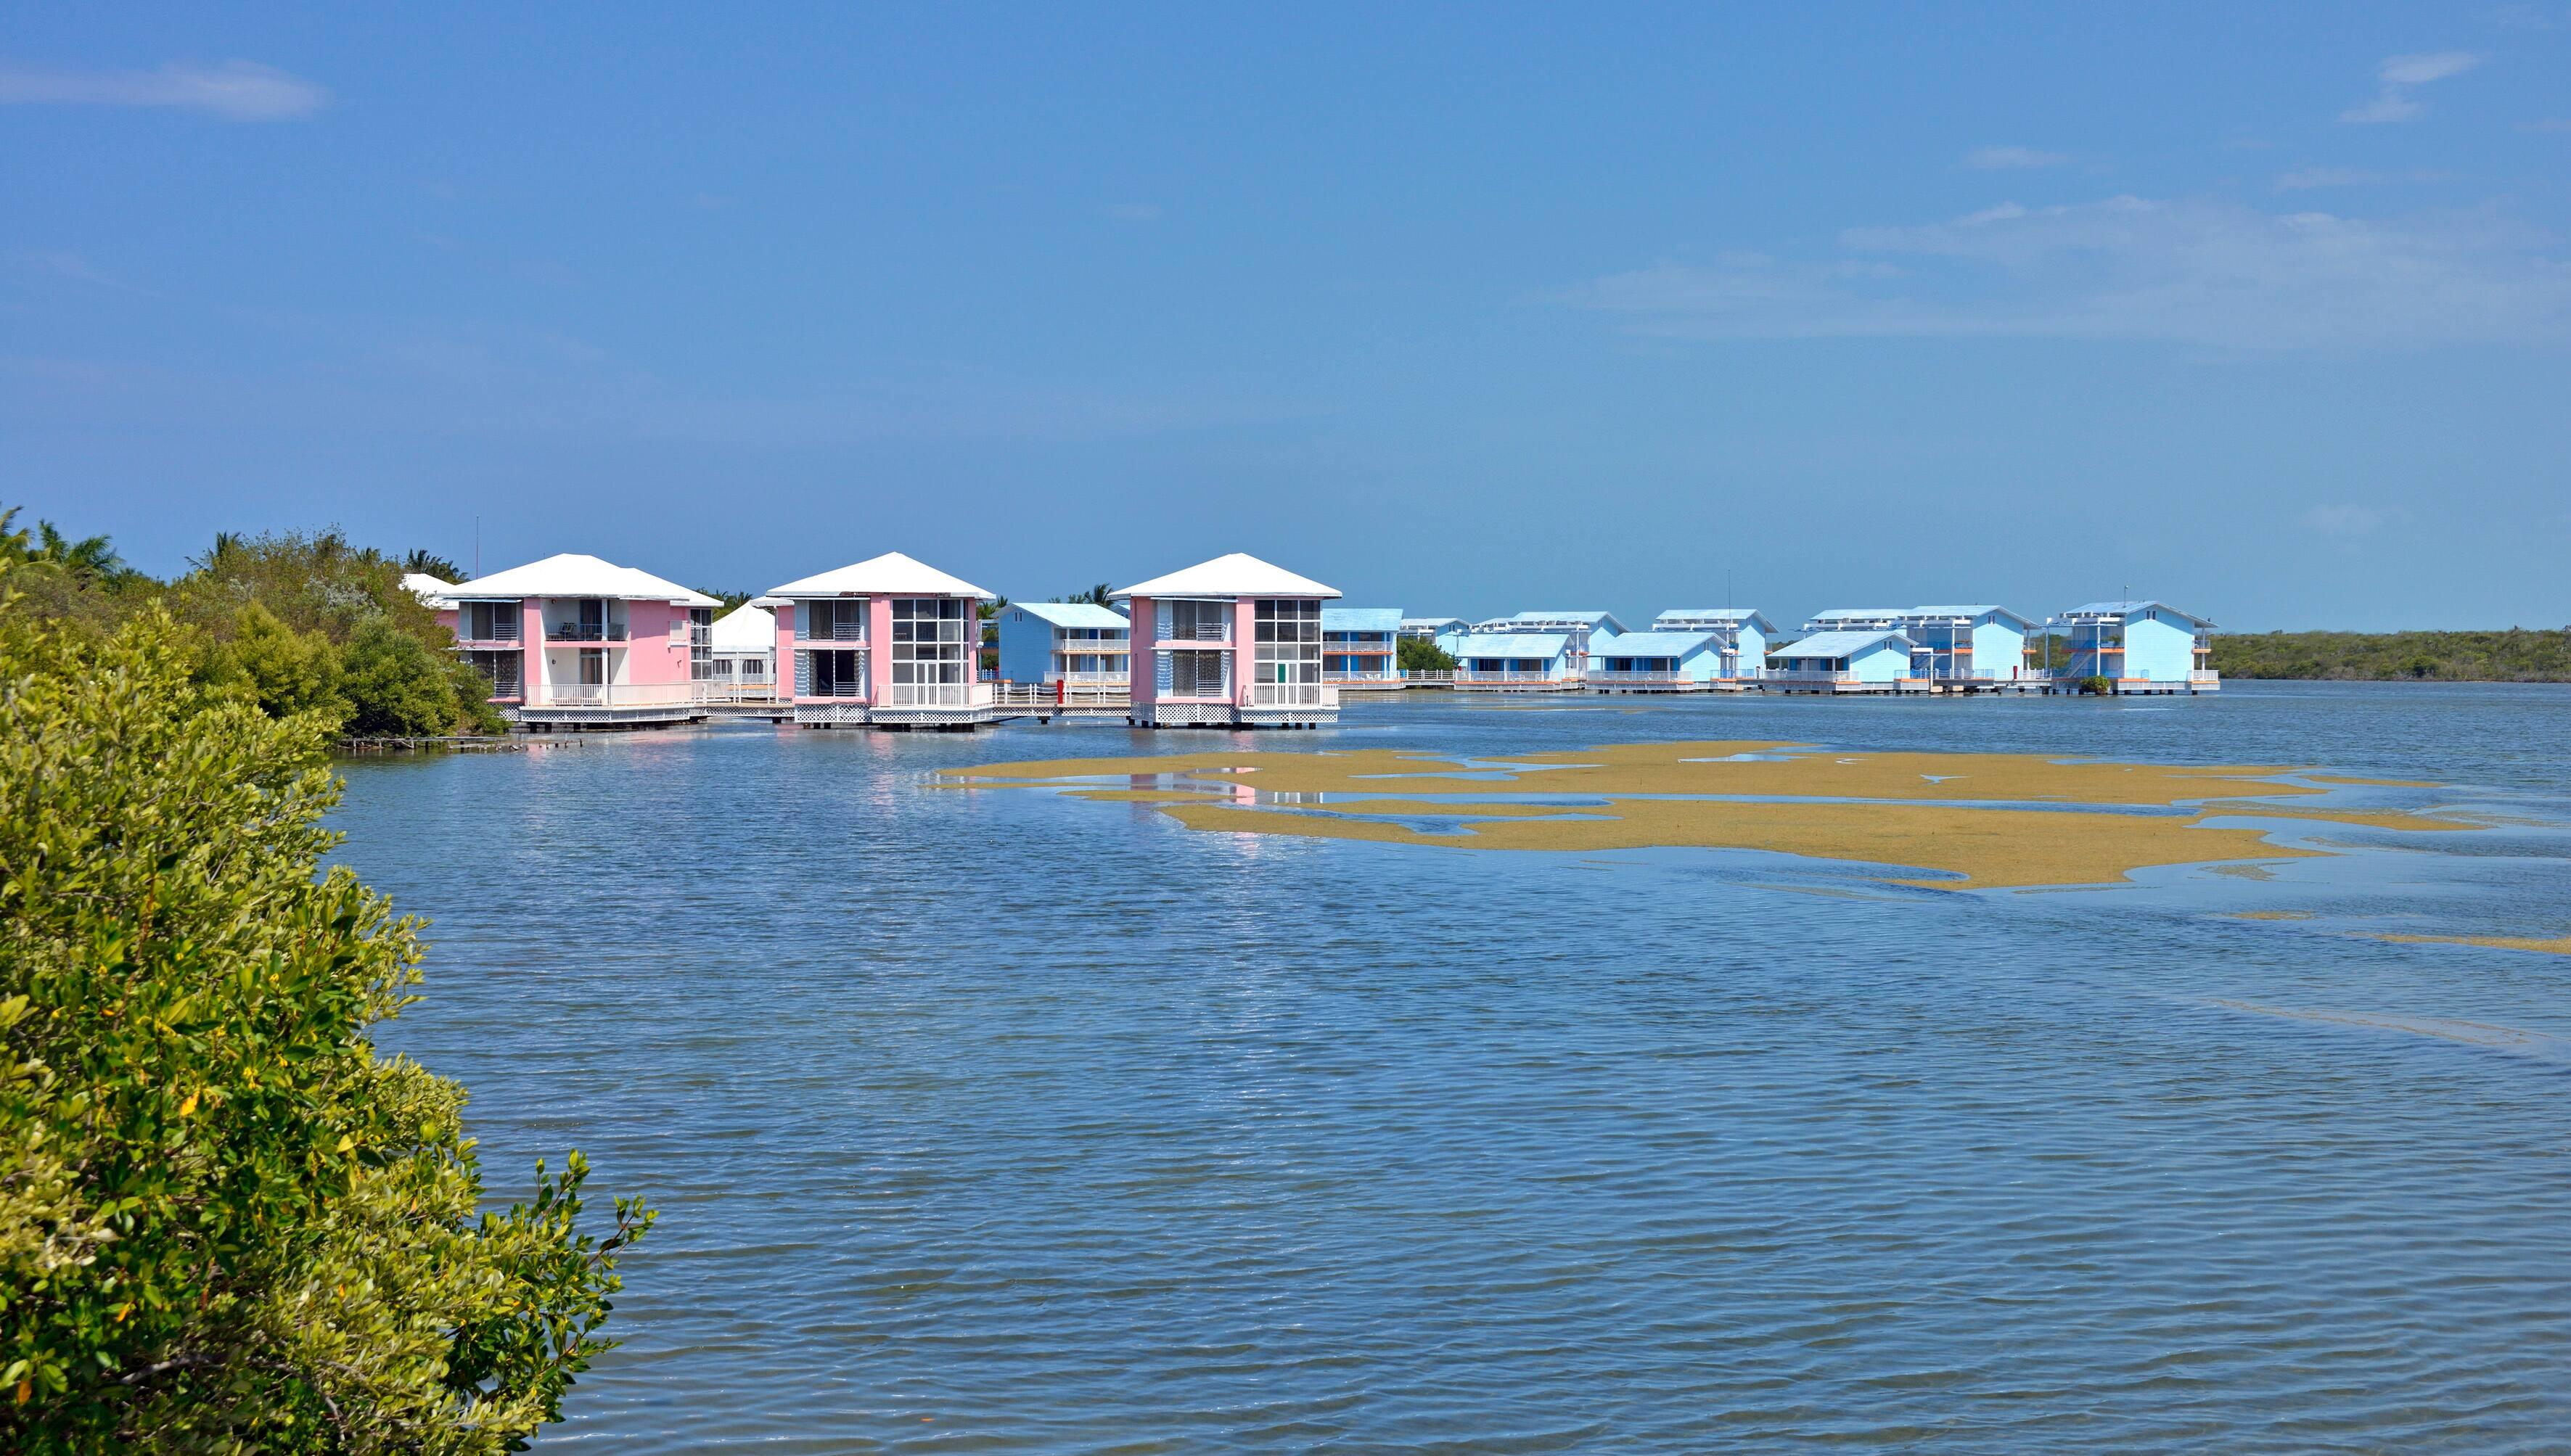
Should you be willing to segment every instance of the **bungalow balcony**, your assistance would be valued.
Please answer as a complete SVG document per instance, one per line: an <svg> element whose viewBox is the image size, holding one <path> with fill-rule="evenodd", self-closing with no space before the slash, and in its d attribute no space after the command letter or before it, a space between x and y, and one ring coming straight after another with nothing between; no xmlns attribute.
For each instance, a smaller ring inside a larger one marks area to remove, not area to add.
<svg viewBox="0 0 2571 1456"><path fill-rule="evenodd" d="M545 625L546 643L626 643L629 639L629 629L626 623L549 623Z"/></svg>
<svg viewBox="0 0 2571 1456"><path fill-rule="evenodd" d="M799 632L794 640L798 650L810 643L852 644L863 645L866 641L866 624L861 620L841 620L817 624L812 631Z"/></svg>

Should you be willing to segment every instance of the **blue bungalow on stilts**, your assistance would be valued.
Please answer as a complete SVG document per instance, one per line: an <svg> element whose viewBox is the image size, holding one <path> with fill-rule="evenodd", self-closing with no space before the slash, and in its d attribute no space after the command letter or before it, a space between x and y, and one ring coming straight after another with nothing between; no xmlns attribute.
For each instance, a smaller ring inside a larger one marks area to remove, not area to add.
<svg viewBox="0 0 2571 1456"><path fill-rule="evenodd" d="M2025 664L2027 636L2034 623L2006 608L1990 605L1930 605L1911 608L1893 625L1915 644L1913 679L1923 679L1924 691L1949 693L2033 691L2045 684L2041 670L2029 670Z"/></svg>
<svg viewBox="0 0 2571 1456"><path fill-rule="evenodd" d="M1652 632L1705 632L1714 635L1720 667L1708 686L1717 691L1739 691L1756 686L1764 676L1769 642L1777 633L1776 626L1754 609L1673 609L1662 612L1650 627Z"/></svg>
<svg viewBox="0 0 2571 1456"><path fill-rule="evenodd" d="M1404 686L1395 651L1402 621L1399 608L1355 608L1324 605L1320 614L1322 682L1348 690L1396 690Z"/></svg>
<svg viewBox="0 0 2571 1456"><path fill-rule="evenodd" d="M1453 686L1466 691L1545 692L1580 692L1586 687L1572 637L1570 633L1522 631L1494 632L1474 631L1457 638L1448 650L1459 660Z"/></svg>
<svg viewBox="0 0 2571 1456"><path fill-rule="evenodd" d="M2055 690L2074 689L2091 678L2104 679L2113 692L2123 694L2190 694L2219 692L2221 676L2211 667L2211 637L2216 624L2155 601L2092 603L2061 615L2054 623L2067 629L2068 658L2052 675Z"/></svg>
<svg viewBox="0 0 2571 1456"><path fill-rule="evenodd" d="M1765 688L1781 693L1896 693L1910 673L1914 644L1900 633L1886 630L1820 632L1771 652Z"/></svg>
<svg viewBox="0 0 2571 1456"><path fill-rule="evenodd" d="M1712 691L1725 666L1720 641L1714 633L1654 630L1593 639L1586 678L1591 689L1604 693L1679 693Z"/></svg>

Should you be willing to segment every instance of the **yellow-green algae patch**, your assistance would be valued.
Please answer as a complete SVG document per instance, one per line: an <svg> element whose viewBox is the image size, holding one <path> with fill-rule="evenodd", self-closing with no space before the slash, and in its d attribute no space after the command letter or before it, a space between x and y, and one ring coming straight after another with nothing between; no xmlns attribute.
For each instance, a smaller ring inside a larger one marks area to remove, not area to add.
<svg viewBox="0 0 2571 1456"><path fill-rule="evenodd" d="M943 770L951 784L1052 784L1086 797L1151 804L1192 828L1469 848L1592 851L1669 846L1748 849L1931 871L1951 878L1882 875L1897 882L1963 888L2114 883L2143 866L2320 856L2325 850L2270 844L2261 828L2208 826L2213 815L2318 819L2395 828L2463 829L2476 825L2389 811L2287 808L2237 795L2322 795L2298 765L2160 765L1993 753L1835 752L1790 742L1725 740L1622 744L1477 761L1388 748L1321 753L1225 750L1163 756L1040 760ZM1585 797L1588 803L1505 802L1487 796L1514 792ZM1465 821L1435 832L1390 820L1431 815ZM2195 813L2132 812L2188 805ZM1435 797L1470 795L1478 801L1439 803Z"/></svg>
<svg viewBox="0 0 2571 1456"><path fill-rule="evenodd" d="M2302 921L2316 918L2313 912L2280 910L2257 910L2231 913L2225 918L2253 921Z"/></svg>
<svg viewBox="0 0 2571 1456"><path fill-rule="evenodd" d="M1673 846L1761 850L1818 858L1930 869L1957 875L1951 881L1884 875L1898 882L1945 888L1980 888L2110 882L2139 867L2228 859L2305 857L2319 851L2269 845L2255 829L2198 828L2196 819L2170 816L1932 805L1613 799L1579 817L1553 815L1464 825L1459 832L1433 834L1382 820L1195 803L1163 805L1163 810L1193 828L1496 849L1591 851Z"/></svg>

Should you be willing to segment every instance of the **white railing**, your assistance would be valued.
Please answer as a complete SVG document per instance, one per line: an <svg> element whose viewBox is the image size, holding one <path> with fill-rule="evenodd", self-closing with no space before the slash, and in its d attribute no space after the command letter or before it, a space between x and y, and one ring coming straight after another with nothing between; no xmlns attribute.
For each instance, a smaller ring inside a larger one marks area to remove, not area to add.
<svg viewBox="0 0 2571 1456"><path fill-rule="evenodd" d="M1459 670L1452 675L1452 680L1459 684L1553 684L1574 685L1582 681L1578 675L1567 673L1502 671L1481 671L1466 669Z"/></svg>
<svg viewBox="0 0 2571 1456"><path fill-rule="evenodd" d="M1279 707L1307 707L1320 708L1337 706L1337 689L1326 684L1273 684L1253 683L1250 706L1262 708Z"/></svg>
<svg viewBox="0 0 2571 1456"><path fill-rule="evenodd" d="M521 638L514 630L504 637L496 635L489 638L469 638L458 636L456 645L459 649L472 650L494 650L517 651L524 645Z"/></svg>
<svg viewBox="0 0 2571 1456"><path fill-rule="evenodd" d="M990 706L993 698L992 684L908 684L894 683L887 688L886 706L894 708L962 708Z"/></svg>
<svg viewBox="0 0 2571 1456"><path fill-rule="evenodd" d="M1456 670L1402 670L1399 674L1400 679L1406 682L1431 683L1452 683L1458 677Z"/></svg>
<svg viewBox="0 0 2571 1456"><path fill-rule="evenodd" d="M710 683L693 683L668 685L544 685L526 706L538 708L650 708L700 705L711 701Z"/></svg>
<svg viewBox="0 0 2571 1456"><path fill-rule="evenodd" d="M817 688L806 682L797 685L796 697L806 699L843 699L856 700L865 698L865 686L862 680L848 680Z"/></svg>
<svg viewBox="0 0 2571 1456"><path fill-rule="evenodd" d="M862 645L866 642L865 623L861 622L834 623L828 631L796 634L795 645L799 648L808 643L851 644Z"/></svg>
<svg viewBox="0 0 2571 1456"><path fill-rule="evenodd" d="M1036 709L1051 707L1100 709L1129 707L1131 700L1131 689L1121 678L1113 682L1090 683L1053 681L1039 684L1006 683L994 685L993 704L1002 707Z"/></svg>
<svg viewBox="0 0 2571 1456"><path fill-rule="evenodd" d="M718 679L707 682L708 695L707 701L714 704L737 705L772 704L778 701L776 685L767 682L729 682Z"/></svg>
<svg viewBox="0 0 2571 1456"><path fill-rule="evenodd" d="M1795 670L1771 669L1766 674L1765 681L1790 685L1812 685L1845 683L1857 681L1852 672L1832 670Z"/></svg>
<svg viewBox="0 0 2571 1456"><path fill-rule="evenodd" d="M2193 684L2212 684L2220 682L2221 678L2219 671L2207 670L2191 670L2188 680Z"/></svg>

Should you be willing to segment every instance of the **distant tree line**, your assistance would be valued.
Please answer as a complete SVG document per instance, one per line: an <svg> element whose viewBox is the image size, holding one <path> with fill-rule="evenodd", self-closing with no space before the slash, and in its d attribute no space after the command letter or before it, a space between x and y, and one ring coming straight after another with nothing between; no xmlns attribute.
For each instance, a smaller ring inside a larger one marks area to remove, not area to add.
<svg viewBox="0 0 2571 1456"><path fill-rule="evenodd" d="M0 516L0 560L8 561L21 615L95 643L156 606L171 619L175 645L200 687L241 695L274 719L307 714L335 734L405 736L495 732L505 727L487 703L488 687L451 649L453 640L429 607L400 586L404 573L417 570L452 581L460 574L450 561L416 550L401 558L351 544L336 528L314 533L222 534L178 576L163 582L125 564L105 535L70 540L51 521L15 530L13 512Z"/></svg>
<svg viewBox="0 0 2571 1456"><path fill-rule="evenodd" d="M2373 634L2314 632L2220 635L2213 640L2212 665L2227 678L2301 680L2377 681L2571 682L2571 629L2545 630L2510 629L2503 631L2426 631Z"/></svg>

